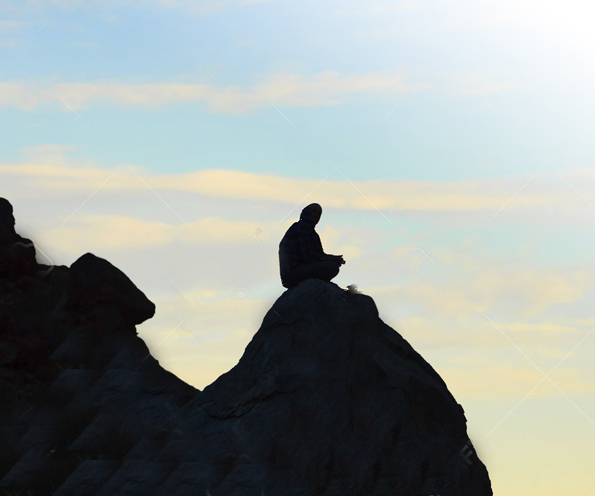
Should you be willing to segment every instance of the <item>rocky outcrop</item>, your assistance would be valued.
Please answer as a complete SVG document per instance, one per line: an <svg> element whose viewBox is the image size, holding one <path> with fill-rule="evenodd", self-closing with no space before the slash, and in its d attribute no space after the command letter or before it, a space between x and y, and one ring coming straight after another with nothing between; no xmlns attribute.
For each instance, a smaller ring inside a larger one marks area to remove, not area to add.
<svg viewBox="0 0 595 496"><path fill-rule="evenodd" d="M35 261L35 244L15 234L12 213L0 200L0 266L5 269L0 275L0 423L0 488L7 494L45 495L50 494L94 495L121 467L126 456L132 456L146 438L159 439L175 431L178 411L199 392L161 367L136 332L135 326L154 315L155 306L123 273L107 261L90 254L83 255L70 267L41 265Z"/></svg>
<svg viewBox="0 0 595 496"><path fill-rule="evenodd" d="M312 278L283 293L272 306L237 364L200 392L159 366L133 327L152 316L156 308L119 269L91 254L86 254L69 267L31 266L31 259L18 270L7 270L0 279L0 376L3 400L0 411L3 450L0 454L0 488L16 494L97 495L126 494L130 495L293 496L409 496L420 495L492 496L488 474L467 435L465 413L438 374L400 335L381 320L372 297L343 290L334 284Z"/></svg>

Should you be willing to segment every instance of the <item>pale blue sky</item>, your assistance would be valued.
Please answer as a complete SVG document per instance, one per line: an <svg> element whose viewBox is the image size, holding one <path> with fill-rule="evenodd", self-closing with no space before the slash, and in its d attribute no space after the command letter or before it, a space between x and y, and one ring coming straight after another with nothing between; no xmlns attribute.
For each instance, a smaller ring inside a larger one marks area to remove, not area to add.
<svg viewBox="0 0 595 496"><path fill-rule="evenodd" d="M576 51L564 44L556 46L556 30L537 39L526 35L526 25L511 19L508 24L490 25L489 13L455 2L442 2L406 2L403 8L381 10L378 3L344 2L266 2L228 10L204 17L189 14L191 1L175 9L100 6L92 2L54 2L72 7L18 8L5 6L3 18L21 24L5 25L0 34L6 46L0 50L2 80L40 83L116 81L123 84L180 82L219 85L236 85L245 89L275 73L296 73L308 77L331 69L344 78L402 67L413 72L406 81L433 85L429 89L389 95L374 91L344 95L344 105L298 107L269 102L244 115L205 112L203 102L177 102L154 109L128 107L90 98L77 113L57 111L61 102L44 102L35 114L4 108L1 116L9 145L4 157L15 159L21 147L48 142L80 144L82 152L95 156L107 167L122 158L155 170L184 171L213 167L281 173L294 177L310 177L328 164L338 164L351 179L411 178L441 180L509 176L520 172L535 173L546 160L555 161L561 169L588 165L594 147L588 131L593 108L588 83L570 79L582 70L580 61L569 59ZM461 26L453 22L464 8L483 22Z"/></svg>

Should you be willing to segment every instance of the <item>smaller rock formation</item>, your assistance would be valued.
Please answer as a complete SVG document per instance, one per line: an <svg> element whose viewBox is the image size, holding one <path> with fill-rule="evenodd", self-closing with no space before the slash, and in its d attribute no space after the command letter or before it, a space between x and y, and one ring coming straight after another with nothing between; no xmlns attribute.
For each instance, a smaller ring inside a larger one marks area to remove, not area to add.
<svg viewBox="0 0 595 496"><path fill-rule="evenodd" d="M133 327L153 317L155 310L155 306L130 280L126 275L107 261L88 253L78 259L71 267L71 286L69 294L69 302L73 310L83 314L94 315L96 319L105 319L107 314L113 313L124 320L123 327Z"/></svg>
<svg viewBox="0 0 595 496"><path fill-rule="evenodd" d="M142 443L146 438L158 440L175 431L177 412L199 391L162 368L152 356L144 341L137 336L135 326L153 316L155 307L127 276L107 261L88 253L77 260L71 267L41 265L35 259L35 246L15 233L11 205L0 198L0 398L0 436L2 443L0 454L0 489L8 494L47 495L96 495L101 487L119 470L125 456L137 449L138 456L143 456ZM123 494L119 488L112 494Z"/></svg>

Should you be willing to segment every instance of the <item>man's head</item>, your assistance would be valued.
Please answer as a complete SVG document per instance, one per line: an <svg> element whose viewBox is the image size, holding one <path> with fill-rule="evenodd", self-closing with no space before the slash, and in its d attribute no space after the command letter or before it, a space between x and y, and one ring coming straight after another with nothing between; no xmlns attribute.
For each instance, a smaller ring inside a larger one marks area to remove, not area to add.
<svg viewBox="0 0 595 496"><path fill-rule="evenodd" d="M300 220L311 223L314 225L316 225L320 219L322 212L322 208L320 204L316 203L312 203L303 208L300 216Z"/></svg>

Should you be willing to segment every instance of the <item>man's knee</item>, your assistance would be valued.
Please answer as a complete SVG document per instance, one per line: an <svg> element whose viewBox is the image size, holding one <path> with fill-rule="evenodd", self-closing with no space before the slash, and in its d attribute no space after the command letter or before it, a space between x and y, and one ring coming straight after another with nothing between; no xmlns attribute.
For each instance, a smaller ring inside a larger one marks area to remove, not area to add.
<svg viewBox="0 0 595 496"><path fill-rule="evenodd" d="M292 274L284 273L286 274L281 275L281 282L283 287L288 288L289 288L295 285L293 280L294 278L290 275Z"/></svg>
<svg viewBox="0 0 595 496"><path fill-rule="evenodd" d="M329 281L333 278L339 273L340 269L340 263L333 260L325 261L322 265L322 270L323 278Z"/></svg>

